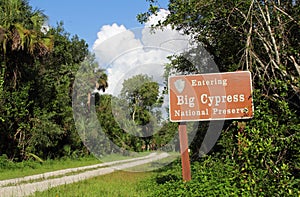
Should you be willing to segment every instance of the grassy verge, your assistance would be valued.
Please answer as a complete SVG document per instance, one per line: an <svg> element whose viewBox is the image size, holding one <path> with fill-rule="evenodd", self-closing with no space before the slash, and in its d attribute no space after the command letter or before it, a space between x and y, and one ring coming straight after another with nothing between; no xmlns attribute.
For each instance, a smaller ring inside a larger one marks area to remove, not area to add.
<svg viewBox="0 0 300 197"><path fill-rule="evenodd" d="M5 163L5 167L0 167L0 180L10 179L15 178L38 174L59 170L70 168L73 168L97 164L104 162L112 161L121 160L145 156L151 154L148 152L143 152L125 156L118 154L112 154L107 156L103 158L98 159L92 156L84 157L73 159L68 158L56 160L47 160L42 163L35 161L26 161L18 163L15 163L8 160L0 160Z"/></svg>
<svg viewBox="0 0 300 197"><path fill-rule="evenodd" d="M21 177L38 174L58 170L78 167L90 165L101 163L97 158L90 156L88 157L84 157L76 159L71 159L69 158L57 160L47 160L42 163L40 163L36 161L26 161L18 163L12 163L8 166L4 168L0 168L0 180L2 180Z"/></svg>
<svg viewBox="0 0 300 197"><path fill-rule="evenodd" d="M51 197L55 196L60 197L84 197L97 196L114 197L118 197L116 196L122 197L147 196L147 191L140 187L139 188L139 183L144 180L149 178L155 173L151 172L141 172L137 173L120 171L110 174L82 181L77 183L65 185L53 188L43 192L36 192L32 197Z"/></svg>

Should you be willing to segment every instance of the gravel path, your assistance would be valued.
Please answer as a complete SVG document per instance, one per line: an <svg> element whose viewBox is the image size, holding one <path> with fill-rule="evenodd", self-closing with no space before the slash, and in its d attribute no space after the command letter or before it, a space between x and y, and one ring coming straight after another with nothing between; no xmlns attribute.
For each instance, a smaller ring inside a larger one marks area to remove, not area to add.
<svg viewBox="0 0 300 197"><path fill-rule="evenodd" d="M55 171L37 175L29 176L22 178L12 179L8 180L0 181L0 197L23 197L32 194L37 191L43 191L56 186L72 183L87 179L98 176L111 173L117 170L122 170L152 162L161 159L165 158L169 156L167 153L163 153L157 154L158 153L153 153L148 156L130 159L104 163L82 167ZM67 173L79 171L80 170L88 170L74 175L64 176L59 178L47 179L51 176L59 176L63 175ZM19 182L38 180L36 179L46 179L46 180L39 181L31 183L25 183L23 184ZM17 184L20 183L19 185L11 186L4 186L10 184ZM100 169L94 169L98 167Z"/></svg>

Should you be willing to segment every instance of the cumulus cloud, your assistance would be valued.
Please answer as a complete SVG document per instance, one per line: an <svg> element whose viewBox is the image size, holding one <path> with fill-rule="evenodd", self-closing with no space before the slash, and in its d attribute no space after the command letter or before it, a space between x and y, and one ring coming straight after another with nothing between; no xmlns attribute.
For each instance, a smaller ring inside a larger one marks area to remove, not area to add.
<svg viewBox="0 0 300 197"><path fill-rule="evenodd" d="M141 46L141 44L139 40L135 39L135 36L133 32L129 31L122 25L120 26L116 24L112 24L114 25L107 25L103 26L99 32L97 34L98 39L95 42L93 46L93 50L95 51L96 56L100 63L101 64L106 64L113 60L115 58L127 51L127 50Z"/></svg>
<svg viewBox="0 0 300 197"><path fill-rule="evenodd" d="M109 86L106 92L114 95L118 95L122 87L122 84L124 80L138 74L146 74L153 77L155 81L161 84L163 83L163 78L164 66L168 61L167 57L175 53L185 50L189 43L189 39L178 32L168 27L162 30L155 30L155 34L148 26L155 25L159 20L163 20L170 12L166 10L160 10L157 14L150 17L149 20L144 27L137 29L127 29L122 25L112 24L114 25L106 25L101 28L97 35L98 37L93 46L94 52L101 68L106 68L108 76L108 84Z"/></svg>

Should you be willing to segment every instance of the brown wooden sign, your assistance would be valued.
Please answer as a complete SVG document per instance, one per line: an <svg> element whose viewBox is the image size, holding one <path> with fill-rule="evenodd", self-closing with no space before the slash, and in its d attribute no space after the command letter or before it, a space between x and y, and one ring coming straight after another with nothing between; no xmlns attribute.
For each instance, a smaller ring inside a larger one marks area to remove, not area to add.
<svg viewBox="0 0 300 197"><path fill-rule="evenodd" d="M219 120L228 119L245 119L252 118L253 114L252 89L251 73L248 71L241 71L239 72L232 72L209 74L175 76L169 77L169 103L170 121L174 122L197 121Z"/></svg>

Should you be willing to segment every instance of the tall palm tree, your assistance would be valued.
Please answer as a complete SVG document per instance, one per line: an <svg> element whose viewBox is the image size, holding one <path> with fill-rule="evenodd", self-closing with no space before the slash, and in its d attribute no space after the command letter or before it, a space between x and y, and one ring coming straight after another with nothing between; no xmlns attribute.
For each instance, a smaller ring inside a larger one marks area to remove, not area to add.
<svg viewBox="0 0 300 197"><path fill-rule="evenodd" d="M99 91L105 92L105 91L108 86L108 77L106 73L105 74L104 70L100 69L99 70L98 69L94 75L96 77L91 79L92 80L91 82L95 84L95 89L97 89ZM87 103L88 107L88 111L90 111L91 99L91 94L93 93L89 92L88 93L88 101Z"/></svg>
<svg viewBox="0 0 300 197"><path fill-rule="evenodd" d="M95 92L95 90L105 92L106 88L108 87L108 83L107 79L108 77L104 69L99 69L99 65L95 59L95 55L90 53L89 53L81 64L81 66L77 73L76 77L75 86L78 91L76 89L76 98L78 98L85 99L88 112L90 112L91 106L91 102L92 96Z"/></svg>
<svg viewBox="0 0 300 197"><path fill-rule="evenodd" d="M105 90L108 86L108 77L106 73L102 70L97 71L101 74L100 75L96 83L96 87L98 91L99 90L100 91L101 89L104 93L105 91Z"/></svg>
<svg viewBox="0 0 300 197"><path fill-rule="evenodd" d="M23 65L24 62L30 62L36 57L42 56L51 51L53 44L53 40L51 36L44 34L41 30L42 26L46 19L45 15L43 15L39 10L31 12L31 7L29 7L27 1L21 0L2 0L0 3L0 39L1 63L0 86L0 96L2 92L6 74L9 70L12 78L13 87L16 87L17 82L17 78L21 75L19 70ZM15 60L15 57L22 57L22 61L21 59Z"/></svg>

